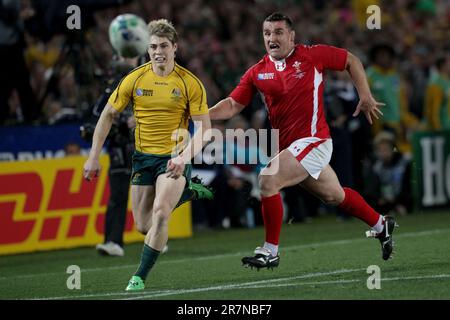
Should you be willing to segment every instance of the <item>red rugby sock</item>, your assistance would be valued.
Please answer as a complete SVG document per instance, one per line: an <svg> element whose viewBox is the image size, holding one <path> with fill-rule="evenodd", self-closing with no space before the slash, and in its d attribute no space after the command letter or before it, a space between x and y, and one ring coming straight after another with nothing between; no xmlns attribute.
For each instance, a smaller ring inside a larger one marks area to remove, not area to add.
<svg viewBox="0 0 450 320"><path fill-rule="evenodd" d="M344 210L351 215L360 219L365 222L371 227L375 226L380 218L380 214L378 213L370 206L367 203L361 196L359 193L349 188L343 188L345 193L345 197L343 201L339 205L340 208Z"/></svg>
<svg viewBox="0 0 450 320"><path fill-rule="evenodd" d="M275 194L275 195L267 197L262 197L262 212L264 223L266 235L266 242L276 245L278 245L281 228L283 217L283 208L282 199L280 193Z"/></svg>

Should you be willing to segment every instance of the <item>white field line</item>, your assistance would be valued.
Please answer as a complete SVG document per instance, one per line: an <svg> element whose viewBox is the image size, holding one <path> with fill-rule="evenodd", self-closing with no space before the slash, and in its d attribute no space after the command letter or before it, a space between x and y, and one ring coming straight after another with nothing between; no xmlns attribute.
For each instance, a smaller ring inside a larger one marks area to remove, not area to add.
<svg viewBox="0 0 450 320"><path fill-rule="evenodd" d="M340 245L351 244L357 241L366 241L367 239L362 237L362 238L340 240L312 243L282 247L282 251L293 251L301 249L334 245ZM187 262L219 259L245 255L249 253L248 251L244 252L239 252L217 255L212 255L200 257L187 258L172 260L162 260L158 262L158 265L164 264L181 263ZM81 269L82 274L89 272L104 272L110 270L115 270L137 268L139 263L135 264L132 264L115 266L92 268ZM421 236L425 236L443 233L450 231L450 229L437 229L433 230L407 233L397 235L395 239ZM22 275L17 275L5 277L0 277L0 281L12 278L16 279L24 279L42 276L56 276L65 274L65 269L64 272L41 273Z"/></svg>
<svg viewBox="0 0 450 320"><path fill-rule="evenodd" d="M343 279L339 280L330 280L314 282L281 283L275 284L267 283L269 284L259 284L253 285L246 283L213 287L189 289L174 290L170 292L160 293L152 293L139 296L129 297L123 300L129 300L153 298L165 296L171 296L190 293L195 293L216 290L251 289L281 287L296 286L319 285L338 284L342 284L367 281L364 279ZM415 276L388 278L381 279L381 281L401 281L414 280L435 279L450 278L450 274L443 274L439 275ZM300 277L294 277L285 280L292 280L297 279ZM270 282L269 280L259 282ZM359 270L357 268L353 271Z"/></svg>
<svg viewBox="0 0 450 320"><path fill-rule="evenodd" d="M209 291L214 290L232 289L249 286L260 285L267 283L273 283L318 277L343 274L348 273L361 271L365 271L365 268L360 268L356 269L343 269L326 272L309 273L302 275L290 277L285 277L261 280L249 282L228 284L218 286L189 289L163 290L159 291L149 292L149 295L162 296L176 294L182 294L180 292L184 293ZM80 298L86 298L110 296L130 296L130 292L119 291L121 292L103 293L83 295L71 295L56 297L49 297L38 298L36 299L54 300ZM132 293L141 295L146 291L142 292L134 292Z"/></svg>

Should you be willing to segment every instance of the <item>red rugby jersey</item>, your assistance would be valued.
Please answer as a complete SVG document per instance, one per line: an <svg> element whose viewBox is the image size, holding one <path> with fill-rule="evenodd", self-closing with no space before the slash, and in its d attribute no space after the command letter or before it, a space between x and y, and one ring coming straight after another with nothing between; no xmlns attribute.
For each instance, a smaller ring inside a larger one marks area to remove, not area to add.
<svg viewBox="0 0 450 320"><path fill-rule="evenodd" d="M269 118L273 128L279 129L280 137L280 150L287 148L293 141L306 137L316 137L325 139L330 137L329 130L325 117L323 107L323 73L326 69L337 70L344 70L347 58L347 50L331 46L321 45L307 46L303 45L296 45L292 53L284 60L276 61L266 54L259 62L251 67L242 77L240 82L230 95L236 102L245 105L249 104L255 92L259 91L263 94L268 110Z"/></svg>

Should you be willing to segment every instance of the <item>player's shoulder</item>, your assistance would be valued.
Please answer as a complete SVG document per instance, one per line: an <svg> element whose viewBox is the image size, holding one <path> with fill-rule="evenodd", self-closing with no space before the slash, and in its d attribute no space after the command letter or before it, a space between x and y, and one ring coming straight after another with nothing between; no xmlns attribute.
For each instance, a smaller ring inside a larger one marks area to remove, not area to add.
<svg viewBox="0 0 450 320"><path fill-rule="evenodd" d="M186 82L190 82L200 84L202 83L200 79L192 72L186 68L177 64L175 64L175 69L174 69L176 76L177 76L183 79L182 80Z"/></svg>
<svg viewBox="0 0 450 320"><path fill-rule="evenodd" d="M293 54L293 56L297 59L306 60L312 60L315 54L315 50L319 45L295 44L295 50Z"/></svg>
<svg viewBox="0 0 450 320"><path fill-rule="evenodd" d="M270 62L268 55L266 54L256 63L251 66L247 69L246 74L251 76L258 73L261 70L265 69L268 62Z"/></svg>
<svg viewBox="0 0 450 320"><path fill-rule="evenodd" d="M329 57L335 57L336 55L340 55L345 52L346 54L347 50L346 49L333 46L333 45L318 43L320 44L314 44L310 45L300 44L296 46L296 56L300 57L304 59L309 59L315 61L322 61L325 59L329 59Z"/></svg>
<svg viewBox="0 0 450 320"><path fill-rule="evenodd" d="M134 80L143 75L143 74L151 69L151 62L147 62L133 69L126 74L124 78L126 79L133 80Z"/></svg>
<svg viewBox="0 0 450 320"><path fill-rule="evenodd" d="M296 47L296 52L300 53L301 54L307 54L313 52L313 51L322 49L327 47L326 45L322 44L310 44L312 45L304 44L297 44Z"/></svg>
<svg viewBox="0 0 450 320"><path fill-rule="evenodd" d="M298 44L296 45L296 49L298 52L305 53L311 53L317 51L330 50L337 49L335 48L342 49L329 44L317 43L319 44L313 44L309 45L305 44Z"/></svg>

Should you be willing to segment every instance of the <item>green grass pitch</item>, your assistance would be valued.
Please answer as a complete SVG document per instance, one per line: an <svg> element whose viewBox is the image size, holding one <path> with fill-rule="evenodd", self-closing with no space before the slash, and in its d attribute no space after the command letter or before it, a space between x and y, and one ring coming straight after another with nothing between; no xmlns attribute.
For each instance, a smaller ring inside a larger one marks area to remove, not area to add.
<svg viewBox="0 0 450 320"><path fill-rule="evenodd" d="M242 267L240 261L241 257L252 253L255 247L263 242L263 228L216 231L197 231L192 238L169 241L169 252L161 256L146 281L147 288L143 291L130 293L124 290L129 279L136 269L139 261L142 243L125 245L125 258L100 257L94 248L83 248L0 257L0 299L155 299L159 300L196 299L242 300L291 299L450 299L450 212L441 211L420 213L396 218L399 224L394 237L396 245L394 260L382 261L379 240L365 238L366 225L357 219L346 222L337 222L334 216L320 216L308 224L283 224L280 251L281 262L278 269L257 271ZM368 290L367 285L367 268L372 265L380 266L381 273L381 289ZM81 289L69 290L66 284L69 275L66 271L69 265L78 265L81 270Z"/></svg>

